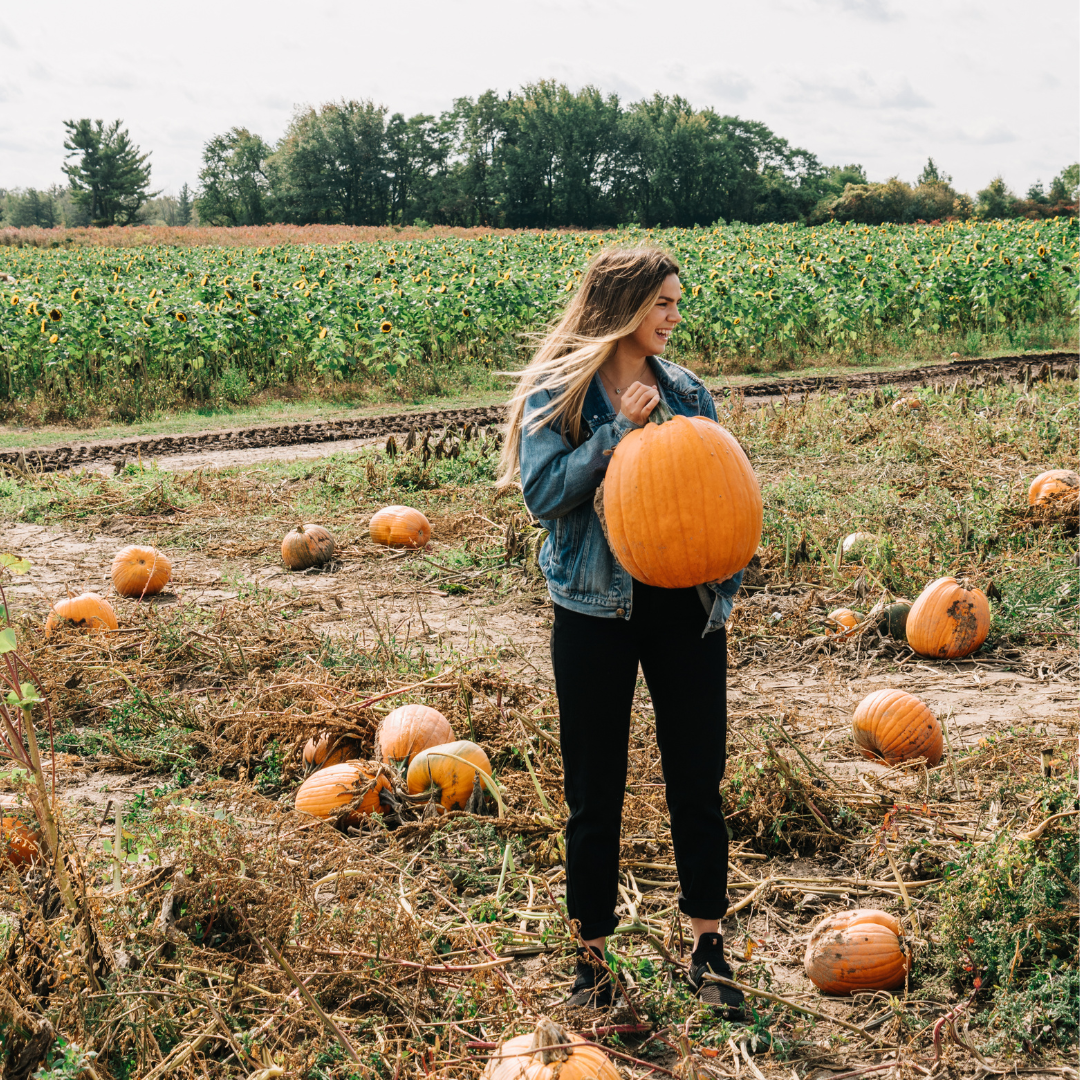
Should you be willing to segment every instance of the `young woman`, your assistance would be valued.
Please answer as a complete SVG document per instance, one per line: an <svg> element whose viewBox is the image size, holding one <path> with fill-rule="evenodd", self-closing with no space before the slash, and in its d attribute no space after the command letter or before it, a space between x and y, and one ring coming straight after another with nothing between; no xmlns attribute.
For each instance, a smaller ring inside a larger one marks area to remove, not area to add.
<svg viewBox="0 0 1080 1080"><path fill-rule="evenodd" d="M565 795L569 811L566 833L567 909L580 935L576 976L569 1004L605 1006L612 1002L612 986L603 958L605 938L616 929L621 817L625 788L631 707L640 663L652 700L680 886L679 909L691 919L695 937L689 979L701 1000L732 1016L742 1002L742 993L702 979L708 970L731 979L719 925L727 907L728 836L719 793L726 755L726 621L743 575L697 588L668 590L637 582L613 559L592 503L614 448L626 433L645 424L661 399L676 414L717 417L710 394L695 374L659 358L680 318L679 266L657 248L609 249L594 259L558 325L545 337L512 397L501 479L508 482L519 468L525 504L550 532L539 557L554 605L551 651L559 704Z"/></svg>

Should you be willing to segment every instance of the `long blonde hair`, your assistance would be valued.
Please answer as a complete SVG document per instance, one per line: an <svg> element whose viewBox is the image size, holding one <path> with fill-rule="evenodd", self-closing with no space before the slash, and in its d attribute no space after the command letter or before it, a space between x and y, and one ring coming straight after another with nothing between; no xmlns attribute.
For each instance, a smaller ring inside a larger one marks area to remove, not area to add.
<svg viewBox="0 0 1080 1080"><path fill-rule="evenodd" d="M520 439L524 432L524 411L527 398L541 386L559 392L529 420L529 432L544 425L557 425L572 445L580 444L582 432L582 412L585 395L596 372L616 351L618 340L636 331L657 300L667 277L681 270L674 258L657 247L610 248L595 256L560 320L543 338L530 363L517 375L518 382L509 402L508 429L501 457L500 486L511 482L519 466Z"/></svg>

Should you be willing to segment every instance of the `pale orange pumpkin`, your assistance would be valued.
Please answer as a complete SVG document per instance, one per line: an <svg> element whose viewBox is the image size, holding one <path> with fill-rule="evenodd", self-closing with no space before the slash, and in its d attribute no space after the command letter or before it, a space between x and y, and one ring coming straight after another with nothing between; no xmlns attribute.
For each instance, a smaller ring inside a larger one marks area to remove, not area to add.
<svg viewBox="0 0 1080 1080"><path fill-rule="evenodd" d="M48 615L45 626L45 636L49 637L57 628L68 626L81 629L102 630L118 630L118 622L114 610L109 602L96 593L86 592L78 596L62 599L55 604Z"/></svg>
<svg viewBox="0 0 1080 1080"><path fill-rule="evenodd" d="M376 543L398 547L423 548L431 538L431 525L423 513L407 506L393 505L379 510L371 519L369 526L370 539Z"/></svg>
<svg viewBox="0 0 1080 1080"><path fill-rule="evenodd" d="M500 1046L489 1061L482 1075L482 1080L620 1080L620 1074L602 1048L574 1033L568 1032L547 1018L541 1018L533 1032L512 1038Z"/></svg>
<svg viewBox="0 0 1080 1080"><path fill-rule="evenodd" d="M764 513L759 485L750 463L736 440L722 427L706 417L672 416L666 408L656 409L653 421L625 435L613 452L604 481L603 509L611 549L619 562L637 581L666 588L682 588L726 579L746 567L758 548Z"/></svg>
<svg viewBox="0 0 1080 1080"><path fill-rule="evenodd" d="M358 740L350 736L338 735L323 732L316 736L308 739L303 748L302 759L307 772L337 764L346 761L355 760L361 757L361 748Z"/></svg>
<svg viewBox="0 0 1080 1080"><path fill-rule="evenodd" d="M445 810L463 809L471 796L478 770L489 777L493 774L488 757L481 747L466 739L423 749L413 757L407 771L406 782L410 795L428 795L439 802Z"/></svg>
<svg viewBox="0 0 1080 1080"><path fill-rule="evenodd" d="M885 688L873 692L864 698L857 707L853 717L853 738L863 755L872 759L880 759L891 765L924 756L931 767L940 764L943 748L942 725L928 707L915 696L902 690Z"/></svg>
<svg viewBox="0 0 1080 1080"><path fill-rule="evenodd" d="M893 402L891 409L894 414L898 414L918 411L922 409L923 405L922 401L916 397L904 397Z"/></svg>
<svg viewBox="0 0 1080 1080"><path fill-rule="evenodd" d="M40 832L29 822L20 817L6 816L0 819L0 866L7 863L17 868L28 866L40 857Z"/></svg>
<svg viewBox="0 0 1080 1080"><path fill-rule="evenodd" d="M363 815L382 811L380 791L393 788L383 767L378 764L359 761L346 761L319 769L306 779L296 792L294 809L327 819L361 795L363 799L343 823L351 824L360 820Z"/></svg>
<svg viewBox="0 0 1080 1080"><path fill-rule="evenodd" d="M825 994L844 995L866 990L892 990L903 986L911 963L910 953L902 943L901 928L897 919L889 913L874 909L855 909L826 917L812 932L804 955L804 969L810 980Z"/></svg>
<svg viewBox="0 0 1080 1080"><path fill-rule="evenodd" d="M990 626L990 608L986 595L968 583L951 577L942 577L928 584L908 612L906 626L907 640L914 651L924 656L950 659L964 657L976 651L983 643L988 635Z"/></svg>
<svg viewBox="0 0 1080 1080"><path fill-rule="evenodd" d="M334 538L328 530L318 524L300 524L285 536L282 543L281 552L283 561L290 570L296 571L324 565L332 559L336 547Z"/></svg>
<svg viewBox="0 0 1080 1080"><path fill-rule="evenodd" d="M171 575L171 562L163 553L154 548L132 545L119 550L114 557L111 566L111 578L118 595L131 598L156 595L161 592Z"/></svg>
<svg viewBox="0 0 1080 1080"><path fill-rule="evenodd" d="M828 632L842 638L850 637L859 622L859 615L847 608L838 608L829 613L826 620L828 625Z"/></svg>
<svg viewBox="0 0 1080 1080"><path fill-rule="evenodd" d="M385 717L378 729L377 740L380 756L383 762L398 767L407 767L413 756L421 750L453 741L454 735L446 717L436 709L420 704L408 704L395 709Z"/></svg>
<svg viewBox="0 0 1080 1080"><path fill-rule="evenodd" d="M1039 505L1048 500L1053 496L1060 493L1077 492L1080 487L1080 475L1071 470L1057 469L1041 473L1032 480L1028 492L1028 504L1032 506Z"/></svg>

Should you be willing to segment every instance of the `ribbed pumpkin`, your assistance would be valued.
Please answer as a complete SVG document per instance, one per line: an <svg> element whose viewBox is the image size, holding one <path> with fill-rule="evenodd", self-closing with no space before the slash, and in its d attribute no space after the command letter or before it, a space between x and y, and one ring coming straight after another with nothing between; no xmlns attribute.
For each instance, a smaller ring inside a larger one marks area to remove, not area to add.
<svg viewBox="0 0 1080 1080"><path fill-rule="evenodd" d="M1048 471L1036 476L1029 487L1028 494L1028 503L1032 506L1039 505L1054 495L1063 492L1076 492L1080 487L1080 475L1071 470L1058 469Z"/></svg>
<svg viewBox="0 0 1080 1080"><path fill-rule="evenodd" d="M307 772L317 769L360 758L361 750L359 740L348 736L321 733L316 736L308 739L303 748L303 762Z"/></svg>
<svg viewBox="0 0 1080 1080"><path fill-rule="evenodd" d="M941 724L927 706L915 696L902 690L885 688L872 692L858 705L853 717L853 738L865 757L884 760L889 765L925 756L930 766L936 766L942 758L943 740Z"/></svg>
<svg viewBox="0 0 1080 1080"><path fill-rule="evenodd" d="M828 632L842 638L850 637L859 622L859 615L847 608L838 608L829 613L826 619Z"/></svg>
<svg viewBox="0 0 1080 1080"><path fill-rule="evenodd" d="M478 770L490 777L492 772L488 757L481 747L466 739L427 748L416 754L409 765L406 778L407 789L412 795L430 794L447 810L463 809L473 791L475 778Z"/></svg>
<svg viewBox="0 0 1080 1080"><path fill-rule="evenodd" d="M102 630L118 630L118 622L114 610L109 602L96 593L86 592L78 596L62 599L55 604L48 615L45 626L45 636L49 637L60 626L69 626L83 629Z"/></svg>
<svg viewBox="0 0 1080 1080"><path fill-rule="evenodd" d="M871 909L855 909L827 917L812 932L804 957L804 969L811 981L825 994L844 995L865 990L892 990L903 986L911 961L910 954L901 943L901 928L897 919L887 912Z"/></svg>
<svg viewBox="0 0 1080 1080"><path fill-rule="evenodd" d="M381 759L384 763L400 767L407 766L415 754L427 748L451 742L454 738L450 724L444 715L436 709L420 704L412 704L399 707L386 716L378 729L377 742Z"/></svg>
<svg viewBox="0 0 1080 1080"><path fill-rule="evenodd" d="M118 595L130 598L155 595L161 592L171 575L171 562L163 553L154 548L132 545L119 550L114 557L111 566L111 578Z"/></svg>
<svg viewBox="0 0 1080 1080"><path fill-rule="evenodd" d="M942 577L928 584L912 606L906 620L907 640L914 651L924 656L949 659L964 657L976 651L986 639L990 626L990 612L988 600L984 593L964 581L958 582L954 577Z"/></svg>
<svg viewBox="0 0 1080 1080"><path fill-rule="evenodd" d="M900 600L886 605L878 614L877 630L899 640L906 640L906 630L907 620L912 606L909 602Z"/></svg>
<svg viewBox="0 0 1080 1080"><path fill-rule="evenodd" d="M39 857L40 853L38 845L40 835L37 829L28 821L18 817L5 816L0 819L0 866L8 863L17 868L29 865Z"/></svg>
<svg viewBox="0 0 1080 1080"><path fill-rule="evenodd" d="M297 791L295 799L295 809L326 819L361 795L363 799L354 813L349 815L344 824L356 823L363 815L382 811L379 792L392 787L382 767L376 763L347 761L319 769L306 779Z"/></svg>
<svg viewBox="0 0 1080 1080"><path fill-rule="evenodd" d="M419 511L406 506L394 505L379 510L371 519L369 526L370 539L376 543L398 547L421 548L427 544L431 535L431 526L425 515Z"/></svg>
<svg viewBox="0 0 1080 1080"><path fill-rule="evenodd" d="M301 524L285 536L282 543L281 552L283 561L290 570L296 571L324 565L332 559L336 547L334 537L326 528L316 524Z"/></svg>
<svg viewBox="0 0 1080 1080"><path fill-rule="evenodd" d="M500 1046L488 1063L482 1075L482 1080L620 1080L620 1074L603 1050L576 1034L568 1032L549 1019L541 1018L533 1032L512 1038Z"/></svg>
<svg viewBox="0 0 1080 1080"><path fill-rule="evenodd" d="M622 566L638 581L666 588L684 588L728 578L749 564L760 542L763 514L760 489L752 467L737 441L717 423L705 417L671 416L667 408L657 408L647 424L625 435L613 452L604 481L603 509L611 549Z"/></svg>

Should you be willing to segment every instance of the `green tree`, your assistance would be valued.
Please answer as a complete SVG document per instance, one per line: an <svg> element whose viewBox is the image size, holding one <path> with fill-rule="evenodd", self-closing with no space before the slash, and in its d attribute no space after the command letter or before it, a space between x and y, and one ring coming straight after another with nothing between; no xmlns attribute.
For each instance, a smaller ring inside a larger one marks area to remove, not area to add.
<svg viewBox="0 0 1080 1080"><path fill-rule="evenodd" d="M1003 178L999 175L993 179L987 187L977 193L976 216L982 219L996 219L1009 217L1012 213L1013 205L1016 201L1015 195L1009 190Z"/></svg>
<svg viewBox="0 0 1080 1080"><path fill-rule="evenodd" d="M176 215L176 224L179 226L187 226L191 223L193 212L193 208L192 195L188 184L185 182L180 189L177 202Z"/></svg>
<svg viewBox="0 0 1080 1080"><path fill-rule="evenodd" d="M86 209L93 225L103 226L132 224L143 204L160 193L149 191L150 181L149 153L143 154L131 141L127 130L121 128L121 119L107 126L101 120L93 121L84 118L77 121L66 121L64 125L69 134L64 144L69 161L63 167L73 190L75 202Z"/></svg>
<svg viewBox="0 0 1080 1080"><path fill-rule="evenodd" d="M29 188L21 191L15 190L7 193L3 201L2 218L7 225L22 228L29 227L52 228L60 224L60 207L52 192Z"/></svg>
<svg viewBox="0 0 1080 1080"><path fill-rule="evenodd" d="M234 127L227 133L212 137L203 148L203 167L199 172L200 190L194 201L200 220L210 225L242 226L264 224L267 220L268 200L270 196L270 181L266 166L271 150L261 137L241 127Z"/></svg>
<svg viewBox="0 0 1080 1080"><path fill-rule="evenodd" d="M916 181L916 186L939 184L949 185L953 179L951 175L945 173L937 166L932 157L928 157L927 162Z"/></svg>
<svg viewBox="0 0 1080 1080"><path fill-rule="evenodd" d="M1073 163L1065 168L1051 182L1049 193L1049 200L1052 204L1071 203L1075 204L1078 200L1078 189L1080 189L1080 163Z"/></svg>

